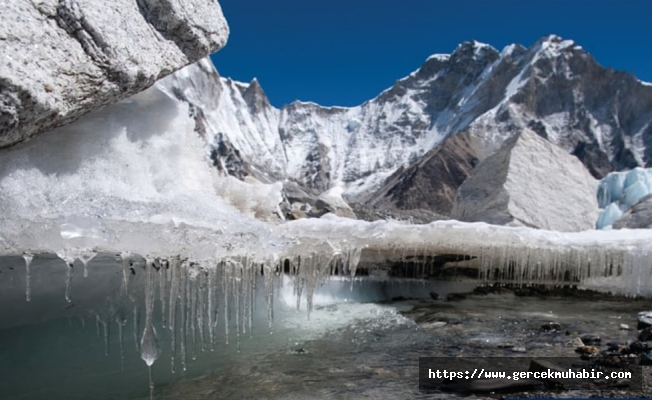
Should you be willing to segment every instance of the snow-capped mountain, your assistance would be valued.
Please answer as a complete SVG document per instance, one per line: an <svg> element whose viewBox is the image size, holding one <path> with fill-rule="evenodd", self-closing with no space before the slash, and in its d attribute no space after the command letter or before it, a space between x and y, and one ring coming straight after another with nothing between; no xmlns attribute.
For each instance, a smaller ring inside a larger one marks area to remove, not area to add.
<svg viewBox="0 0 652 400"><path fill-rule="evenodd" d="M163 83L178 97L191 103L197 126L210 144L211 157L218 168L240 178L251 176L261 181L292 180L316 195L334 187L341 187L347 199L392 208L426 208L447 214L456 189L468 175L473 166L497 150L506 138L526 127L578 157L596 179L611 171L651 165L652 161L652 86L639 81L634 76L602 67L587 52L570 40L548 35L529 48L512 44L499 51L488 45L474 41L461 44L450 54L433 55L418 69L369 101L357 107L323 107L313 103L295 102L278 109L270 104L260 84L255 80L247 84L219 76L208 59L181 71ZM429 181L429 190L422 190L425 181Z"/></svg>

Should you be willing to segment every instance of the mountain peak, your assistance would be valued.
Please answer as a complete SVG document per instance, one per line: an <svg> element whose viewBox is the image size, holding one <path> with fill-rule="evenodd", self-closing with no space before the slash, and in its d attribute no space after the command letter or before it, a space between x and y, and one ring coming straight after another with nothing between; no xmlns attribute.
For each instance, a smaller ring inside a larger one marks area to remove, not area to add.
<svg viewBox="0 0 652 400"><path fill-rule="evenodd" d="M488 44L473 40L464 42L457 46L457 47L452 54L452 57L459 56L470 56L474 59L484 58L487 54L497 54L498 52L494 47Z"/></svg>
<svg viewBox="0 0 652 400"><path fill-rule="evenodd" d="M573 49L581 49L581 47L577 46L573 40L565 40L559 36L555 35L549 35L543 37L536 42L532 47L533 51L540 54L544 56L551 57L558 56L562 52L566 50Z"/></svg>
<svg viewBox="0 0 652 400"><path fill-rule="evenodd" d="M254 77L248 86L244 91L242 95L244 99L252 110L252 111L256 112L260 110L265 107L269 107L270 105L269 101L258 80Z"/></svg>

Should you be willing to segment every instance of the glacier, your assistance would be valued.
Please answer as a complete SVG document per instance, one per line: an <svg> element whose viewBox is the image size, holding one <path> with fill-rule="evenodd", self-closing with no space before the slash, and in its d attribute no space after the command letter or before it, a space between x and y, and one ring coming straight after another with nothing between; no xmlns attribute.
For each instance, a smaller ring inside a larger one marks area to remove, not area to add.
<svg viewBox="0 0 652 400"><path fill-rule="evenodd" d="M153 394L152 368L169 356L171 371L187 369L202 351L213 350L221 340L240 346L258 319L273 333L278 300L305 310L306 318L313 316L320 289L327 282L350 278L352 288L362 271L382 278L391 264L415 271L415 279L451 266L437 262L437 257L457 258L478 271L476 283L527 285L571 285L636 296L651 296L652 230L593 230L565 232L444 220L420 226L393 220L368 222L326 214L320 218L283 221L279 206L284 175L310 146L285 147L270 133L238 111L243 107L260 110L269 123L287 118L287 114L267 107L257 82L245 85L216 76L213 66L206 60L163 80L142 93L0 153L0 299L13 307L0 307L0 326L5 329L35 324L61 317L92 319L108 353L111 327L118 330L121 354L127 325L131 327L137 353L150 371L150 390ZM406 139L415 150L442 137L418 135L414 143L403 137L378 145L372 136L365 139L359 154L343 151L343 142L365 137L340 135L340 128L356 133L372 120L358 109L324 108L296 102L294 118L301 122L283 133L291 143L317 140L329 149L327 153L335 183L326 194L340 201L345 190L367 192L397 165L394 161L408 162L412 155L398 150ZM229 136L240 146L259 156L262 163L243 181L227 175L227 168L215 154L216 136L209 133L228 129L250 130L249 134L264 132L258 140L248 141L249 135ZM638 170L606 179L598 201L604 209L628 205L650 188L648 172ZM212 104L226 95L238 106L229 110ZM388 103L367 103L363 108L385 107L387 115L398 117ZM474 43L473 56L482 61L489 48ZM371 181L357 180L358 172L380 171ZM309 121L310 113L327 113L335 119ZM396 106L417 116L410 102ZM323 171L314 168L306 178L316 180ZM316 135L321 129L338 134ZM321 164L318 153L313 160L315 167ZM442 57L434 57L429 62L445 62ZM353 160L344 168L341 158ZM214 78L228 86L214 86ZM216 96L197 96L208 91Z"/></svg>
<svg viewBox="0 0 652 400"><path fill-rule="evenodd" d="M624 213L640 200L652 192L652 168L636 168L628 171L614 172L609 174L599 182L597 192L598 201L601 211L596 225L597 229L603 229L611 227Z"/></svg>
<svg viewBox="0 0 652 400"><path fill-rule="evenodd" d="M278 207L281 200L281 182L240 181L220 173L211 165L211 139L197 130L197 109L187 102L192 90L182 96L173 90L175 80L184 79L186 71L166 79L141 94L92 114L74 123L0 153L0 253L24 257L27 276L34 275L33 261L54 255L65 261L66 299L69 295L74 265L79 259L85 267L96 254L140 255L146 259L146 270L156 259L168 262L178 256L187 261L178 265L196 265L213 270L221 262L263 267L261 271L277 271L280 264L289 263L305 285L308 302L314 290L336 270L354 276L359 264L367 268L382 268L383 262L407 262L408 258L420 257L426 269L429 256L457 255L471 258L486 282L577 284L596 278L612 280L614 290L631 295L648 295L649 277L642 275L641 285L626 284L650 267L646 257L650 247L648 230L611 232L589 231L570 233L443 220L420 226L393 221L366 222L340 218L327 213L323 218L283 222ZM601 185L612 189L601 191L601 207L619 193L631 202L632 192L647 174L638 170L606 179ZM31 300L36 296L27 277L25 298ZM213 67L204 61L197 68Z"/></svg>

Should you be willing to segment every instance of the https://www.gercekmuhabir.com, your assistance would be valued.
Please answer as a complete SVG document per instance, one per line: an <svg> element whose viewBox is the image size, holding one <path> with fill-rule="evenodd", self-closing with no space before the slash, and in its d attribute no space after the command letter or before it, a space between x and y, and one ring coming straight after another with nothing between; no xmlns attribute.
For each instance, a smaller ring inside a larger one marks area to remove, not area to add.
<svg viewBox="0 0 652 400"><path fill-rule="evenodd" d="M544 371L490 371L483 368L463 371L454 371L434 369L428 368L428 379L510 379L514 380L527 379L632 379L632 372L628 371L613 371L609 372L583 369L579 370L555 371L550 370Z"/></svg>
<svg viewBox="0 0 652 400"><path fill-rule="evenodd" d="M549 388L572 390L610 390L616 387L623 389L638 390L642 387L641 366L625 357L607 366L598 364L591 360L581 360L577 358L548 358L510 357L420 357L419 362L419 389L426 391L456 391L473 392L509 390L524 388L535 390Z"/></svg>

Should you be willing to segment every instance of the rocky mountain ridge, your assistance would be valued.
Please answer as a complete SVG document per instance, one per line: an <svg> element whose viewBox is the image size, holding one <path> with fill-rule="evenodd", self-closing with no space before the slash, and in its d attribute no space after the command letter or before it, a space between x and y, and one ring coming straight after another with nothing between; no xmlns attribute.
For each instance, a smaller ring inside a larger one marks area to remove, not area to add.
<svg viewBox="0 0 652 400"><path fill-rule="evenodd" d="M549 35L528 48L518 45L507 46L502 51L475 41L461 44L450 55L432 55L420 68L374 98L357 107L323 107L313 103L295 102L278 109L270 104L258 81L247 84L220 77L207 59L177 74L169 88L193 105L198 123L210 144L212 158L217 167L235 176L252 176L262 181L288 180L295 182L308 192L317 195L335 187L341 187L345 199L382 208L405 209L420 208L448 215L457 189L479 162L499 149L504 140L527 128L579 158L596 179L611 171L651 165L652 148L652 86L639 81L634 76L602 67L585 51L572 41Z"/></svg>

